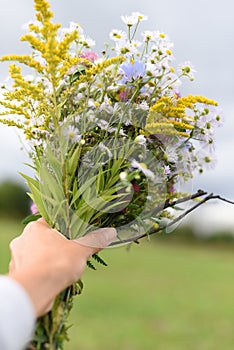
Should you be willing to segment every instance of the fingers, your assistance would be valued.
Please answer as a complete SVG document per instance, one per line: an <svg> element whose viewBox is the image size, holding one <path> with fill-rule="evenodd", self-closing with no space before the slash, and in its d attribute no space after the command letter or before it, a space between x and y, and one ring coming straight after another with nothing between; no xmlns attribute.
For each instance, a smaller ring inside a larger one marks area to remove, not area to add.
<svg viewBox="0 0 234 350"><path fill-rule="evenodd" d="M74 242L78 243L81 245L92 248L97 249L102 249L106 247L111 244L115 238L116 238L117 234L116 230L113 228L100 228L100 229L93 231L78 239L74 240Z"/></svg>
<svg viewBox="0 0 234 350"><path fill-rule="evenodd" d="M99 250L104 248L111 244L114 240L116 238L117 234L116 230L113 228L101 228L87 234L84 236L78 239L77 239L73 241L80 244L80 245L92 248ZM49 225L47 223L43 218L39 218L36 222L43 225L46 229L47 228L51 229ZM65 238L61 233L54 229L51 230L58 232L57 233Z"/></svg>
<svg viewBox="0 0 234 350"><path fill-rule="evenodd" d="M36 219L36 222L41 224L45 227L50 228L49 224L44 220L45 219L41 217L41 219L40 217L37 221Z"/></svg>

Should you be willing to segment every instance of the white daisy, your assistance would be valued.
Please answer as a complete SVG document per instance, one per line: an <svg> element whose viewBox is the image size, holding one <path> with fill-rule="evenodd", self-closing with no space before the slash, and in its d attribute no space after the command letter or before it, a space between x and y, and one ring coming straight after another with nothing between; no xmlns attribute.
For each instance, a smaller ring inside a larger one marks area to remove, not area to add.
<svg viewBox="0 0 234 350"><path fill-rule="evenodd" d="M134 12L133 11L132 16L136 17L138 21L144 21L148 20L148 16L145 15L139 12Z"/></svg>
<svg viewBox="0 0 234 350"><path fill-rule="evenodd" d="M110 32L109 36L111 40L116 41L125 40L127 39L127 35L126 32L125 32L121 30L118 30L114 29Z"/></svg>
<svg viewBox="0 0 234 350"><path fill-rule="evenodd" d="M134 169L135 168L139 170L148 178L152 180L155 180L155 175L152 171L148 169L146 164L144 163L140 163L135 160L133 160L131 161L131 165Z"/></svg>
<svg viewBox="0 0 234 350"><path fill-rule="evenodd" d="M137 24L138 20L137 16L136 16L133 14L129 15L131 16L121 16L121 20L128 26L130 27Z"/></svg>

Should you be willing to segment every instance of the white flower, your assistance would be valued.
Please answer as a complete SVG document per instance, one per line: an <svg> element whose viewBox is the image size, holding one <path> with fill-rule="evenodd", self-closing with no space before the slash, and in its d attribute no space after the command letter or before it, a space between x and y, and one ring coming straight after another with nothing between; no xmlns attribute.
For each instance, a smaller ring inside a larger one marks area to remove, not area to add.
<svg viewBox="0 0 234 350"><path fill-rule="evenodd" d="M142 14L139 12L131 12L133 13L129 16L121 16L122 21L128 26L130 27L137 24L138 22L147 20L149 18L146 15Z"/></svg>
<svg viewBox="0 0 234 350"><path fill-rule="evenodd" d="M185 62L184 63L179 65L179 74L181 74L185 76L188 76L191 81L194 80L194 74L196 71L193 66L191 62L187 61Z"/></svg>
<svg viewBox="0 0 234 350"><path fill-rule="evenodd" d="M146 71L150 73L154 76L156 76L160 75L161 68L161 64L157 62L155 63L153 63L149 61L147 61L146 67Z"/></svg>
<svg viewBox="0 0 234 350"><path fill-rule="evenodd" d="M124 41L120 41L116 42L115 49L115 50L118 56L119 55L127 55L131 54L132 46L131 48L131 43L128 41L122 40Z"/></svg>
<svg viewBox="0 0 234 350"><path fill-rule="evenodd" d="M223 125L223 112L220 108L216 108L211 106L207 107L206 104L203 108L202 114L200 118L197 121L196 125L201 128L204 128L208 130L213 131L215 127L219 127Z"/></svg>
<svg viewBox="0 0 234 350"><path fill-rule="evenodd" d="M135 160L133 160L131 161L131 165L134 169L135 168L139 170L148 178L152 180L155 180L155 175L152 171L148 169L145 163L140 163Z"/></svg>
<svg viewBox="0 0 234 350"><path fill-rule="evenodd" d="M80 44L87 48L91 48L91 47L95 46L95 41L89 37L88 37L84 35L80 35Z"/></svg>
<svg viewBox="0 0 234 350"><path fill-rule="evenodd" d="M169 41L168 36L164 33L160 31L156 31L154 32L155 34L155 38L158 38L156 39L162 42L163 41L164 43L168 43Z"/></svg>
<svg viewBox="0 0 234 350"><path fill-rule="evenodd" d="M100 111L103 111L109 114L112 114L114 109L112 105L107 101L106 101L102 103L99 108Z"/></svg>
<svg viewBox="0 0 234 350"><path fill-rule="evenodd" d="M143 44L139 41L133 40L134 41L130 42L126 40L120 40L117 42L116 40L115 52L116 50L117 55L124 55L129 56L134 55L139 56L140 54L138 50L138 48Z"/></svg>
<svg viewBox="0 0 234 350"><path fill-rule="evenodd" d="M196 157L198 160L199 166L200 166L202 171L203 167L207 169L207 170L212 169L214 169L217 163L217 158L206 154L204 151L200 150L196 153ZM201 170L200 172L202 172Z"/></svg>
<svg viewBox="0 0 234 350"><path fill-rule="evenodd" d="M149 110L149 106L147 102L145 101L142 102L136 106L136 109L139 110L148 111Z"/></svg>
<svg viewBox="0 0 234 350"><path fill-rule="evenodd" d="M155 33L156 32L147 30L142 33L141 34L143 37L143 41L146 42L153 40L154 40L156 39L155 34Z"/></svg>
<svg viewBox="0 0 234 350"><path fill-rule="evenodd" d="M133 11L132 16L136 17L138 21L144 21L148 20L148 16L145 15L139 12L134 12Z"/></svg>
<svg viewBox="0 0 234 350"><path fill-rule="evenodd" d="M178 147L177 149L174 145L167 145L165 149L165 153L167 157L168 162L177 163L179 159Z"/></svg>
<svg viewBox="0 0 234 350"><path fill-rule="evenodd" d="M88 103L88 107L96 107L96 104L93 98L89 98Z"/></svg>
<svg viewBox="0 0 234 350"><path fill-rule="evenodd" d="M137 16L133 14L129 15L131 16L121 16L121 20L128 26L130 27L136 24L137 24L138 20Z"/></svg>
<svg viewBox="0 0 234 350"><path fill-rule="evenodd" d="M121 30L118 30L114 29L110 32L109 36L111 40L116 41L125 40L127 39L127 35L126 32L125 32Z"/></svg>
<svg viewBox="0 0 234 350"><path fill-rule="evenodd" d="M132 40L131 43L132 46L136 48L140 47L142 44L142 42L137 40Z"/></svg>
<svg viewBox="0 0 234 350"><path fill-rule="evenodd" d="M119 175L120 180L123 181L127 179L127 174L128 176L127 172L121 172Z"/></svg>
<svg viewBox="0 0 234 350"><path fill-rule="evenodd" d="M138 143L142 145L145 145L146 143L146 137L145 139L144 135L138 135L134 140L134 142Z"/></svg>
<svg viewBox="0 0 234 350"><path fill-rule="evenodd" d="M76 127L70 125L66 128L65 128L64 132L64 136L65 136L70 139L73 143L78 142L81 140L81 135L78 134L78 132L77 128L74 128Z"/></svg>

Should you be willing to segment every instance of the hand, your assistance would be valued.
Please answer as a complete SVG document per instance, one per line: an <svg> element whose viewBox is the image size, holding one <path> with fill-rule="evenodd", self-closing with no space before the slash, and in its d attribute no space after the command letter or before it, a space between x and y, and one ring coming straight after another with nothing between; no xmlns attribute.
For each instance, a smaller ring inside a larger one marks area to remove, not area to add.
<svg viewBox="0 0 234 350"><path fill-rule="evenodd" d="M85 269L87 260L94 254L110 244L116 238L116 230L112 228L105 228L94 231L79 239L75 240L67 240L61 233L51 228L42 218L28 224L21 235L10 243L11 257L9 268L9 277L13 278L24 287L31 299L34 306L36 315L41 316L50 310L57 294L73 283L80 279Z"/></svg>

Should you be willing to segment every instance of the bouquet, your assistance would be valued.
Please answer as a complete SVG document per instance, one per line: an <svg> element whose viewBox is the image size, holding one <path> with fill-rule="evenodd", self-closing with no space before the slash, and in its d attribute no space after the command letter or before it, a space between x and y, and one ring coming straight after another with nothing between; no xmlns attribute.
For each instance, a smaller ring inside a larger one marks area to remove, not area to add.
<svg viewBox="0 0 234 350"><path fill-rule="evenodd" d="M215 101L202 96L193 95L181 96L180 91L181 78L187 78L192 81L194 70L189 62L173 67L172 44L166 35L159 31L145 31L138 37L138 28L141 22L147 20L146 16L138 12L120 17L126 26L126 30L111 30L109 43L99 55L92 48L94 41L86 35L79 24L71 22L69 28L61 28L60 24L54 23L49 3L45 0L35 0L36 20L28 23L26 27L27 32L21 39L30 45L32 54L3 56L0 61L14 61L9 67L12 88L3 87L1 105L3 109L0 120L4 124L22 129L27 142L35 176L23 175L30 190L30 196L37 207L37 213L69 239L80 237L99 227L116 227L117 238L113 245L135 242L142 237L157 232L181 219L181 215L176 217L169 208L176 209L180 203L202 196L205 192L199 191L193 195L180 191L181 185L193 177L196 171L201 172L214 164L214 129L222 124L221 112ZM73 295L81 293L82 281L59 294L51 313L38 320L35 337L29 349L61 349L67 337L67 317L72 306ZM100 256L94 255L97 262L104 263Z"/></svg>

